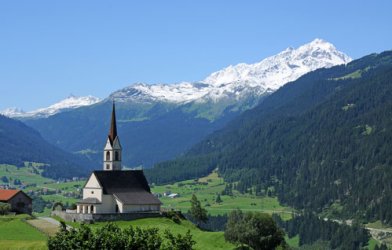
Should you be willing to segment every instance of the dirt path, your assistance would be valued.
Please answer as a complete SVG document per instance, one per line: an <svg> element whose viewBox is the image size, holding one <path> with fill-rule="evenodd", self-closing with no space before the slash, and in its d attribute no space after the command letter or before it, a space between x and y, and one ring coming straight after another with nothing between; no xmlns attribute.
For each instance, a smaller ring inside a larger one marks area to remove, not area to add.
<svg viewBox="0 0 392 250"><path fill-rule="evenodd" d="M31 220L27 220L28 223L39 230L47 235L52 236L56 234L59 231L60 227L60 222L52 218L48 217L38 217L38 218ZM72 227L67 225L68 230L70 228Z"/></svg>

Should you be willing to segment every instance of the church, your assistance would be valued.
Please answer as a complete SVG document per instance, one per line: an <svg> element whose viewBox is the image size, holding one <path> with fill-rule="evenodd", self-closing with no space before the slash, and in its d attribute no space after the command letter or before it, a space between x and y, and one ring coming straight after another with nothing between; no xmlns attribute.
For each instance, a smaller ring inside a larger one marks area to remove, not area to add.
<svg viewBox="0 0 392 250"><path fill-rule="evenodd" d="M76 213L81 214L109 214L120 213L124 214L128 213L149 212L159 212L161 204L160 200L152 194L150 188L142 170L122 170L122 149L117 131L116 121L115 106L113 101L110 130L103 152L103 170L93 171L86 183L83 189L83 199L78 202Z"/></svg>

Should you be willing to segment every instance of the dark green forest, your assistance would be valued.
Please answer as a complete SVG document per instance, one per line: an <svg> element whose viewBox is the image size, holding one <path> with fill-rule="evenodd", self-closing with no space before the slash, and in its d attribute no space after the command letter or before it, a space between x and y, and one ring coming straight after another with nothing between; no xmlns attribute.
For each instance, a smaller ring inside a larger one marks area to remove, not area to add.
<svg viewBox="0 0 392 250"><path fill-rule="evenodd" d="M310 209L316 212L328 212L337 217L346 218L354 217L369 221L379 219L383 222L392 224L392 59L392 51L379 54L373 54L354 61L348 64L314 71L283 87L265 99L255 108L246 112L223 129L210 136L177 159L158 164L150 171L146 171L150 181L156 183L165 183L204 176L217 167L226 181L234 183L237 190L241 192L259 192L272 188L281 202L299 209Z"/></svg>
<svg viewBox="0 0 392 250"><path fill-rule="evenodd" d="M89 162L55 147L44 140L38 132L19 121L14 120L1 115L0 116L0 140L1 144L0 153L0 163L5 164L11 164L19 167L23 167L25 162L30 162L45 163L43 175L54 178L71 178L74 176L85 176L93 166Z"/></svg>
<svg viewBox="0 0 392 250"><path fill-rule="evenodd" d="M295 215L291 220L283 221L278 215L273 215L274 219L280 227L283 227L289 238L299 235L299 246L308 245L312 245L318 242L322 242L326 243L328 249L364 249L368 244L370 238L370 234L367 230L362 228L357 222L350 226L332 221L327 221L319 218L311 213L307 212L301 215Z"/></svg>

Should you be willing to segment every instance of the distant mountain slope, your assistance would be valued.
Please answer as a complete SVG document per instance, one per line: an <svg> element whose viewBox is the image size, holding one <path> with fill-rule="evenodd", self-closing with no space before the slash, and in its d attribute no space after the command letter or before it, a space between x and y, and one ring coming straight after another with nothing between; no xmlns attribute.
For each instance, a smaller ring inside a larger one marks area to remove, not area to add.
<svg viewBox="0 0 392 250"><path fill-rule="evenodd" d="M48 164L44 170L44 175L52 178L67 177L86 175L87 173L92 167L87 161L82 160L71 154L63 151L45 141L38 132L19 121L14 120L1 115L0 116L0 140L1 144L0 151L0 164L10 164L18 166L24 166L24 162L35 162Z"/></svg>
<svg viewBox="0 0 392 250"><path fill-rule="evenodd" d="M261 192L269 187L273 187L280 200L285 203L300 209L309 208L319 212L327 210L337 216L371 219L379 219L386 223L392 223L392 137L392 51L374 54L341 66L314 71L283 87L265 99L260 105L237 118L224 129L215 133L194 147L184 156L172 161L161 163L146 173L152 183L161 183L199 177L217 167L227 181L236 182L237 189L247 193L251 188L255 192Z"/></svg>
<svg viewBox="0 0 392 250"><path fill-rule="evenodd" d="M78 97L71 95L65 99L50 106L45 108L41 108L33 111L26 112L20 109L16 108L9 108L2 111L0 113L5 116L13 118L38 118L47 117L58 113L64 111L94 104L100 101L100 99L96 97L90 96Z"/></svg>
<svg viewBox="0 0 392 250"><path fill-rule="evenodd" d="M227 68L212 74L203 81L194 83L164 84L149 85L145 84L136 84L114 92L106 99L96 104L64 112L46 118L23 120L29 125L41 132L48 141L68 151L81 154L93 160L98 164L102 159L101 153L109 126L110 106L112 99L116 101L118 109L119 136L124 147L124 164L130 167L140 166L149 167L155 163L172 158L184 152L207 135L223 126L234 117L246 110L255 106L262 99L290 80L295 79L309 71L322 67L330 67L337 64L344 64L352 59L340 52L330 43L317 39L296 49L289 49L255 64L241 64Z"/></svg>

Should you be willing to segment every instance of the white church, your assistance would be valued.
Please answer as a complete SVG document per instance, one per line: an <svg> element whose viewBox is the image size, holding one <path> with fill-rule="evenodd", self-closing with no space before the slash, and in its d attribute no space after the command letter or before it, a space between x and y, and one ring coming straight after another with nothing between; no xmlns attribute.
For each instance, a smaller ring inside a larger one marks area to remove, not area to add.
<svg viewBox="0 0 392 250"><path fill-rule="evenodd" d="M122 149L117 132L115 108L114 102L111 119L111 125L106 144L104 148L103 170L97 171L93 171L86 183L83 189L83 199L78 202L76 212L80 214L103 214L126 213L149 212L160 212L161 201L151 193L150 188L142 170L122 170L121 157L122 159Z"/></svg>

